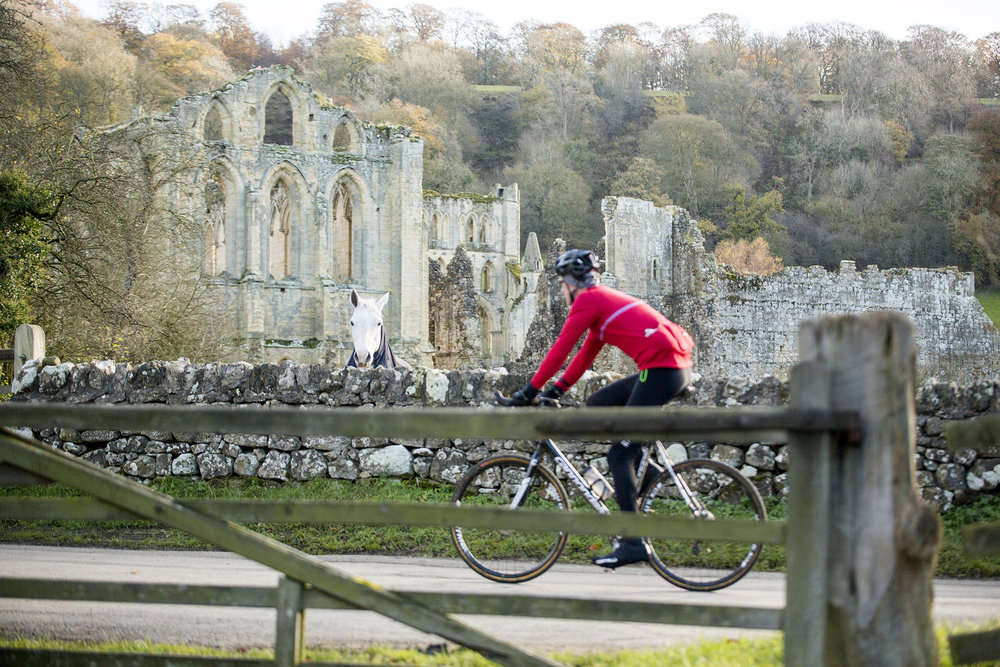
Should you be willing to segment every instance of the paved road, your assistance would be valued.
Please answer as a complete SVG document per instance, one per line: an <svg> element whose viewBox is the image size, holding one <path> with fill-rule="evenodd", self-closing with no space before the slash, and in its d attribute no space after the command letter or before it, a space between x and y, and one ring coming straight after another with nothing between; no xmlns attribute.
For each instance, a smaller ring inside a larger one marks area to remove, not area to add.
<svg viewBox="0 0 1000 667"><path fill-rule="evenodd" d="M752 573L733 587L712 593L692 593L671 586L642 565L608 573L593 566L559 565L535 580L515 586L497 584L481 578L456 559L442 559L338 556L325 558L343 572L363 578L387 588L442 592L478 592L669 601L686 604L724 604L778 608L784 604L785 580L781 574ZM145 639L169 643L232 647L273 646L275 615L270 610L172 605L149 605L4 599L0 605L0 635L76 639ZM169 552L0 545L0 576L48 579L268 586L275 585L279 576L272 570L233 554L212 552ZM464 621L502 639L538 650L611 650L629 647L659 647L703 637L732 637L770 634L758 631L631 623L610 624L594 622L476 616L461 616ZM440 638L420 633L370 612L309 610L306 624L308 645L359 646L374 644L412 646L440 643ZM938 580L935 585L934 619L959 623L1000 617L1000 581Z"/></svg>

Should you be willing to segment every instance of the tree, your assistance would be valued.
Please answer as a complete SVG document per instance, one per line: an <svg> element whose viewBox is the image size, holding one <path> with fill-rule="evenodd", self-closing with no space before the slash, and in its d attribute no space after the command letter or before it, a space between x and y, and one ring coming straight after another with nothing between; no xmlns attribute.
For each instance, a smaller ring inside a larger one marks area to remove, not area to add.
<svg viewBox="0 0 1000 667"><path fill-rule="evenodd" d="M192 182L192 173L200 163L188 149L163 150L157 134L139 124L117 134L85 137L64 147L59 168L51 173L52 190L61 200L59 212L44 224L50 248L46 266L47 279L39 285L33 305L34 320L46 330L54 353L65 359L112 358L139 361L160 358L218 359L232 341L227 323L220 319L209 288L202 276L201 223L191 217L191 211L172 208L167 193ZM218 325L207 329L202 324L210 319Z"/></svg>
<svg viewBox="0 0 1000 667"><path fill-rule="evenodd" d="M751 241L744 239L721 241L715 248L713 252L718 263L728 265L738 272L743 273L762 275L768 275L779 272L783 269L781 258L772 255L769 244L760 236Z"/></svg>
<svg viewBox="0 0 1000 667"><path fill-rule="evenodd" d="M980 97L995 97L1000 96L1000 32L992 32L976 41L975 46L980 65L980 74L977 78L979 82L977 92Z"/></svg>
<svg viewBox="0 0 1000 667"><path fill-rule="evenodd" d="M415 3L408 6L406 13L395 9L396 21L397 25L404 31L414 35L418 41L427 41L441 38L446 22L446 17L444 13L429 5L421 3Z"/></svg>
<svg viewBox="0 0 1000 667"><path fill-rule="evenodd" d="M123 41L126 49L133 54L137 54L145 38L140 24L145 20L149 8L143 3L134 2L129 0L113 0L107 4L107 13L101 24L117 33Z"/></svg>
<svg viewBox="0 0 1000 667"><path fill-rule="evenodd" d="M726 225L721 234L722 239L733 241L740 240L751 241L760 237L772 236L786 230L771 217L772 214L783 212L781 193L774 189L760 196L754 195L747 196L745 188L741 185L732 185L728 187L730 199L725 211Z"/></svg>
<svg viewBox="0 0 1000 667"><path fill-rule="evenodd" d="M337 93L357 99L374 92L382 75L383 66L388 62L388 51L378 38L362 34L351 36L329 37L318 44L316 53L308 62L307 71L317 84L331 94Z"/></svg>
<svg viewBox="0 0 1000 667"><path fill-rule="evenodd" d="M458 9L449 12L446 29L452 47L470 49L476 64L476 71L468 74L466 79L478 84L508 83L514 81L513 70L513 61L509 53L508 42L496 25L479 14L465 10Z"/></svg>
<svg viewBox="0 0 1000 667"><path fill-rule="evenodd" d="M949 132L954 134L956 121L964 120L974 92L974 85L972 73L973 51L968 47L966 37L960 33L924 25L909 28L910 42L905 52L916 70L920 72L930 94L928 101L932 116L937 122L946 124Z"/></svg>
<svg viewBox="0 0 1000 667"><path fill-rule="evenodd" d="M132 84L136 67L136 57L125 51L118 35L95 21L74 16L43 15L42 20L47 42L46 57L38 63L39 73L44 79L39 88L33 91L33 103L40 117L68 111L76 116L76 124L91 127L114 124L128 118L134 107Z"/></svg>
<svg viewBox="0 0 1000 667"><path fill-rule="evenodd" d="M477 171L490 174L493 179L499 178L503 169L512 165L518 156L518 145L520 137L520 96L500 93L483 97L471 113L471 118L477 130L477 144L469 156L472 164Z"/></svg>
<svg viewBox="0 0 1000 667"><path fill-rule="evenodd" d="M976 194L976 205L979 210L985 209L995 215L1000 216L1000 112L992 111L987 111L976 115L970 121L967 127L975 138L974 149L980 159L980 184Z"/></svg>
<svg viewBox="0 0 1000 667"><path fill-rule="evenodd" d="M956 221L953 227L953 241L956 251L963 259L963 268L974 272L977 286L1000 286L1000 217L987 210Z"/></svg>
<svg viewBox="0 0 1000 667"><path fill-rule="evenodd" d="M571 247L593 247L600 236L590 224L588 213L589 187L581 176L560 162L554 160L537 162L527 167L514 168L508 172L507 182L516 182L520 184L521 203L522 236L536 231L540 243L547 246L556 238L563 238Z"/></svg>
<svg viewBox="0 0 1000 667"><path fill-rule="evenodd" d="M644 152L660 166L664 174L662 191L683 207L688 209L695 218L706 216L713 218L722 216L726 200L725 186L730 183L746 183L751 181L756 165L751 157L734 143L729 134L720 123L691 114L665 115L652 122L644 136Z"/></svg>
<svg viewBox="0 0 1000 667"><path fill-rule="evenodd" d="M37 66L42 56L43 40L37 29L37 23L30 18L26 3L16 0L0 0L0 85L5 92L0 98L0 129L6 133L15 125L20 125L21 111L16 107L24 101L23 96L30 87L29 83L37 74Z"/></svg>
<svg viewBox="0 0 1000 667"><path fill-rule="evenodd" d="M570 132L593 97L593 87L586 73L587 41L582 31L566 23L546 24L522 23L515 27L519 68L522 87L530 91L525 98L525 107L535 109L535 125L552 128L555 138L564 142L568 140Z"/></svg>
<svg viewBox="0 0 1000 667"><path fill-rule="evenodd" d="M611 185L609 193L611 196L630 197L653 202L657 206L667 206L673 204L669 196L662 192L662 185L664 178L663 170L651 159L644 157L637 157L626 171L622 172Z"/></svg>
<svg viewBox="0 0 1000 667"><path fill-rule="evenodd" d="M324 38L347 37L353 37L364 34L376 35L376 26L381 16L379 12L374 6L363 0L345 0L341 2L332 2L324 5L319 16L317 32L317 39L321 42Z"/></svg>
<svg viewBox="0 0 1000 667"><path fill-rule="evenodd" d="M256 66L269 64L275 59L268 39L251 28L241 5L231 2L219 2L210 12L210 20L220 48L239 70L248 70Z"/></svg>
<svg viewBox="0 0 1000 667"><path fill-rule="evenodd" d="M737 68L745 51L748 32L739 19L734 15L716 12L708 15L701 20L700 26L709 36L708 42L710 69L717 74Z"/></svg>
<svg viewBox="0 0 1000 667"><path fill-rule="evenodd" d="M29 320L29 305L31 296L44 276L44 263L48 253L47 237L43 223L56 215L59 203L51 192L31 185L26 174L21 171L1 171L0 176L0 337L9 338L17 327Z"/></svg>
<svg viewBox="0 0 1000 667"><path fill-rule="evenodd" d="M172 104L177 98L221 86L237 78L225 55L218 47L205 41L180 39L169 33L158 33L148 37L142 52L142 75L137 74L137 83L141 83L145 101L155 108Z"/></svg>

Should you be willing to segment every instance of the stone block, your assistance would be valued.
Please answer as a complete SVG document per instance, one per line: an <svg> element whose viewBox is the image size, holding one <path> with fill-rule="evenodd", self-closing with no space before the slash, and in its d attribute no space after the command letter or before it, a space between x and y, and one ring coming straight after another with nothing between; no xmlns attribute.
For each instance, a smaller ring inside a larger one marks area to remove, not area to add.
<svg viewBox="0 0 1000 667"><path fill-rule="evenodd" d="M126 461L122 467L123 472L129 476L143 478L151 478L155 476L156 472L156 461L155 457L147 455L141 455L134 459Z"/></svg>
<svg viewBox="0 0 1000 667"><path fill-rule="evenodd" d="M363 449L359 451L359 464L361 472L373 477L411 477L413 472L412 456L406 448L401 445L390 445L379 449Z"/></svg>
<svg viewBox="0 0 1000 667"><path fill-rule="evenodd" d="M197 457L199 473L204 480L227 477L231 476L233 472L233 460L228 457L218 453L207 452Z"/></svg>
<svg viewBox="0 0 1000 667"><path fill-rule="evenodd" d="M279 480L280 481L287 481L290 463L290 455L286 452L275 450L270 450L264 458L259 467L256 474L258 478Z"/></svg>
<svg viewBox="0 0 1000 667"><path fill-rule="evenodd" d="M290 473L292 478L303 481L319 477L328 477L327 467L328 468L327 460L321 452L313 450L301 450L292 452L290 462Z"/></svg>
<svg viewBox="0 0 1000 667"><path fill-rule="evenodd" d="M234 474L244 477L252 477L256 475L261 461L252 453L241 453L235 459L233 465L233 470Z"/></svg>

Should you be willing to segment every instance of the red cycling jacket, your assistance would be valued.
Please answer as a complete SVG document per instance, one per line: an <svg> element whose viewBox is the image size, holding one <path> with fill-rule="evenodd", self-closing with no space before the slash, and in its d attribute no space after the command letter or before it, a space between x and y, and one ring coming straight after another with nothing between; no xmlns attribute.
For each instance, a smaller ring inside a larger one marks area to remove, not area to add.
<svg viewBox="0 0 1000 667"><path fill-rule="evenodd" d="M564 390L573 385L591 365L604 344L614 345L630 356L641 370L660 367L690 368L694 340L682 327L669 320L642 300L603 285L596 285L577 294L559 336L531 380L531 385L539 390L559 370L581 335L589 330L586 341L556 384Z"/></svg>

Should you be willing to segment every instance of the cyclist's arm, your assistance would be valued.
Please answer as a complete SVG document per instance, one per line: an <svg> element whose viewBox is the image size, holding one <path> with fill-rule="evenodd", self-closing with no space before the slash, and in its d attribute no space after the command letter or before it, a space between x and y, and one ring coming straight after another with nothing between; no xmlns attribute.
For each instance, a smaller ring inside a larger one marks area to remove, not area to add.
<svg viewBox="0 0 1000 667"><path fill-rule="evenodd" d="M547 381L560 369L574 346L580 338L591 326L595 320L596 314L594 310L581 305L579 297L571 308L560 334L533 377L530 384L537 389L542 389Z"/></svg>
<svg viewBox="0 0 1000 667"><path fill-rule="evenodd" d="M596 332L592 330L588 335L584 343L567 368L560 379L556 382L556 386L565 391L578 381L584 372L589 368L604 345Z"/></svg>

